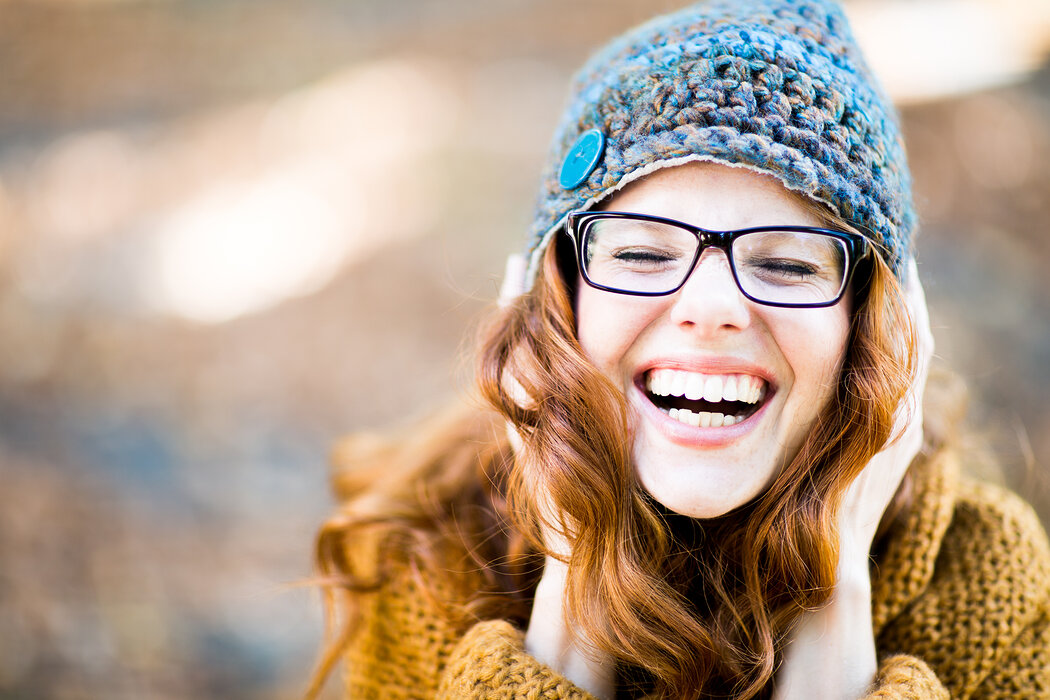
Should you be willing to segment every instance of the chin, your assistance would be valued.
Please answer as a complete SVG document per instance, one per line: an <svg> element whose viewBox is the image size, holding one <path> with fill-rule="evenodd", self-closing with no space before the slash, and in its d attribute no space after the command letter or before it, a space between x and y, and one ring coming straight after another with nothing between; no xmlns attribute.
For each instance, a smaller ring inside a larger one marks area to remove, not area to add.
<svg viewBox="0 0 1050 700"><path fill-rule="evenodd" d="M644 463L636 467L641 484L653 499L672 512L696 519L708 519L722 516L750 502L764 491L771 478L749 479L740 477L749 473L756 475L747 466L739 464L729 466L733 462L723 462L711 465L691 464L679 464L669 469L670 460L661 460L660 466L652 470L647 469Z"/></svg>

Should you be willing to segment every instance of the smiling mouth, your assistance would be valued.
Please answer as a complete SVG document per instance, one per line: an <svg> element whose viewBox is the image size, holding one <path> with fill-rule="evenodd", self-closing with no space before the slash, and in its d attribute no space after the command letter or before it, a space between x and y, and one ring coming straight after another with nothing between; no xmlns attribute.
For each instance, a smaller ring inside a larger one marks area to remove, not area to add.
<svg viewBox="0 0 1050 700"><path fill-rule="evenodd" d="M727 427L743 421L758 411L766 397L768 385L765 380L756 376L743 374L706 374L668 369L654 369L646 373L644 382L645 394L651 402L675 420L696 427Z"/></svg>

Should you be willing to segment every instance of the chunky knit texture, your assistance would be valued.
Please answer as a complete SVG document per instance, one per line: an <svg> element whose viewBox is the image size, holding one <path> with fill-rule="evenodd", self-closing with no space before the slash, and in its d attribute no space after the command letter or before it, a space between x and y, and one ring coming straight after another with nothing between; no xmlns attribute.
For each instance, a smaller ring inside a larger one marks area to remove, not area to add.
<svg viewBox="0 0 1050 700"><path fill-rule="evenodd" d="M529 279L533 279L541 252L572 210L588 207L651 170L691 160L711 160L751 168L777 177L786 186L822 202L883 247L886 261L900 276L916 223L911 196L911 184L897 114L861 56L842 10L833 0L711 0L653 20L609 44L587 63L574 81L570 102L556 131L530 233ZM603 157L581 185L568 190L559 183L560 168L580 136L593 128L602 131L607 139Z"/></svg>
<svg viewBox="0 0 1050 700"><path fill-rule="evenodd" d="M873 625L881 663L869 698L1050 698L1050 546L1038 520L1028 505L1001 489L958 478L955 460L946 455L918 469L913 509L895 526L872 571ZM482 621L464 630L445 619L403 562L387 586L365 598L360 628L347 654L347 698L590 698L589 694L524 652L523 633L504 620ZM460 575L427 572L454 587L471 584Z"/></svg>

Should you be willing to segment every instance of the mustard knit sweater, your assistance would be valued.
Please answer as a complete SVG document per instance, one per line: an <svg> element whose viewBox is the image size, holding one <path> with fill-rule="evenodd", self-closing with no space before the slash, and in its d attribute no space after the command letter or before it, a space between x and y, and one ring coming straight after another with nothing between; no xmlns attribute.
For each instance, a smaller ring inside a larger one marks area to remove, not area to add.
<svg viewBox="0 0 1050 700"><path fill-rule="evenodd" d="M867 698L1050 698L1050 550L1045 533L1030 507L1013 495L998 488L959 477L955 460L944 456L917 471L913 507L895 527L883 553L872 567L873 626L880 659L878 677ZM404 566L381 589L362 600L360 626L346 655L347 698L592 698L586 691L524 652L523 633L504 620L481 621L465 632L451 625L434 607Z"/></svg>

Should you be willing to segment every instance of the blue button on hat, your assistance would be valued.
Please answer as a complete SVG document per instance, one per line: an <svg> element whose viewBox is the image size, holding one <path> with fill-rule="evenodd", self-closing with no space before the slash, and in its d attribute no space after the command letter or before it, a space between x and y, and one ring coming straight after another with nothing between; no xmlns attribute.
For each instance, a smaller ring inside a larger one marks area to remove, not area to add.
<svg viewBox="0 0 1050 700"><path fill-rule="evenodd" d="M600 129L592 129L583 133L577 140L564 160L560 171L559 180L560 186L566 190L572 190L584 183L597 166L603 154L605 146L605 135Z"/></svg>

